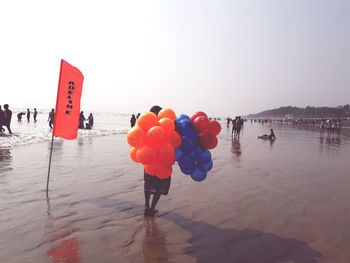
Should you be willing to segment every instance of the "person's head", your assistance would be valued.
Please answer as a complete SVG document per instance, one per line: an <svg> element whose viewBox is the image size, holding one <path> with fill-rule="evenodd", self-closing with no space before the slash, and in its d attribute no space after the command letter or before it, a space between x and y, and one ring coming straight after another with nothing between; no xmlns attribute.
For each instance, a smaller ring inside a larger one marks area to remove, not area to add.
<svg viewBox="0 0 350 263"><path fill-rule="evenodd" d="M54 109L52 108L51 112L54 112Z"/></svg>
<svg viewBox="0 0 350 263"><path fill-rule="evenodd" d="M92 116L92 113L90 113L90 116Z"/></svg>
<svg viewBox="0 0 350 263"><path fill-rule="evenodd" d="M9 105L8 104L4 104L4 109L6 109L6 111L9 107Z"/></svg>
<svg viewBox="0 0 350 263"><path fill-rule="evenodd" d="M82 110L81 113L84 113Z"/></svg>
<svg viewBox="0 0 350 263"><path fill-rule="evenodd" d="M29 108L27 108L27 111L29 111Z"/></svg>
<svg viewBox="0 0 350 263"><path fill-rule="evenodd" d="M36 108L34 108L34 111L36 111Z"/></svg>
<svg viewBox="0 0 350 263"><path fill-rule="evenodd" d="M156 106L151 107L150 112L152 112L156 114L157 116L158 114L162 109L160 106L154 105Z"/></svg>
<svg viewBox="0 0 350 263"><path fill-rule="evenodd" d="M132 113L132 117L135 117L134 113L133 115Z"/></svg>
<svg viewBox="0 0 350 263"><path fill-rule="evenodd" d="M270 129L271 133L273 133L273 129Z"/></svg>

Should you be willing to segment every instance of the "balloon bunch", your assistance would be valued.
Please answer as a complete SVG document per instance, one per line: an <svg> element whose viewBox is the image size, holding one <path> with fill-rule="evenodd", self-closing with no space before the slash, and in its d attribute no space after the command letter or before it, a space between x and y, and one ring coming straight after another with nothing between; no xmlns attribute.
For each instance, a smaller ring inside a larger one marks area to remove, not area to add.
<svg viewBox="0 0 350 263"><path fill-rule="evenodd" d="M171 109L167 108L159 112L158 116L151 112L144 113L137 119L137 125L130 129L127 135L127 140L130 146L130 156L133 161L143 164L145 172L151 175L156 176L162 179L165 179L171 176L172 172L172 166L176 160L175 149L181 145L181 137L175 130L175 125L176 115Z"/></svg>
<svg viewBox="0 0 350 263"><path fill-rule="evenodd" d="M176 150L176 158L182 172L187 175L191 175L191 178L196 181L203 181L206 177L208 172L212 169L213 165L211 158L211 154L209 150L215 148L217 145L218 141L216 137L221 131L221 125L216 121L209 120L207 116L204 112L197 112L190 118L186 115L180 115L176 120L176 129L181 134L182 140L181 147Z"/></svg>

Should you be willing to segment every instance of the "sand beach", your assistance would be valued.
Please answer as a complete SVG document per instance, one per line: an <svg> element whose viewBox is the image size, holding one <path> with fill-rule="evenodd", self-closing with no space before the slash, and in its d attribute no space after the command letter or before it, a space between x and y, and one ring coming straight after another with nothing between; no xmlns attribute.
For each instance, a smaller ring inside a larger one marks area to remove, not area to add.
<svg viewBox="0 0 350 263"><path fill-rule="evenodd" d="M268 132L268 126L246 123L240 139L232 139L230 131L223 125L218 146L212 152L214 167L203 182L197 183L175 166L169 195L160 199L159 212L154 218L144 218L143 173L141 166L131 161L128 154L129 150L124 134L80 138L74 141L56 140L54 146L49 198L45 197L45 190L50 143L46 142L12 147L2 147L0 153L0 262L148 262L237 262L241 263L284 262L308 263L321 262L350 262L350 241L349 168L350 138L344 134L341 138L320 139L317 132L280 126L274 126L277 139L274 143L257 139L257 135Z"/></svg>

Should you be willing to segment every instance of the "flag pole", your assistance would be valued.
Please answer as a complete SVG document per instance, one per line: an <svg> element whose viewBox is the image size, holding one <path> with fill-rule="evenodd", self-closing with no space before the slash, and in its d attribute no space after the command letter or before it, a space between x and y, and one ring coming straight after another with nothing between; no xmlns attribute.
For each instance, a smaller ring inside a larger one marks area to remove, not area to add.
<svg viewBox="0 0 350 263"><path fill-rule="evenodd" d="M54 136L52 131L52 138L51 143L50 156L49 160L48 173L47 177L46 192L46 196L48 196L48 189L49 185L50 171L51 166L52 154L53 148Z"/></svg>
<svg viewBox="0 0 350 263"><path fill-rule="evenodd" d="M46 190L46 195L48 198L48 193L49 181L51 164L53 147L54 138L56 123L57 118L55 117L58 104L58 100L59 96L60 85L62 74L62 62L63 60L61 58L60 68L59 79L58 83L58 87L56 101L56 105L55 112L53 118L54 116L54 121L53 125L54 125L52 130L52 134L51 145L49 162L47 179Z"/></svg>

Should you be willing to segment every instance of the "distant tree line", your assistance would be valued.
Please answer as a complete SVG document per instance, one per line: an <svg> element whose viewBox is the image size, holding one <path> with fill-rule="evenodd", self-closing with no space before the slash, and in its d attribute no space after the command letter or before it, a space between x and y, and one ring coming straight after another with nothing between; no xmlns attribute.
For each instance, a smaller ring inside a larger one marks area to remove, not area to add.
<svg viewBox="0 0 350 263"><path fill-rule="evenodd" d="M308 106L304 108L295 107L291 106L282 107L275 109L268 110L255 114L251 114L246 117L251 118L285 118L289 117L296 118L330 118L334 117L339 118L346 118L350 117L350 104L334 107L314 107Z"/></svg>

